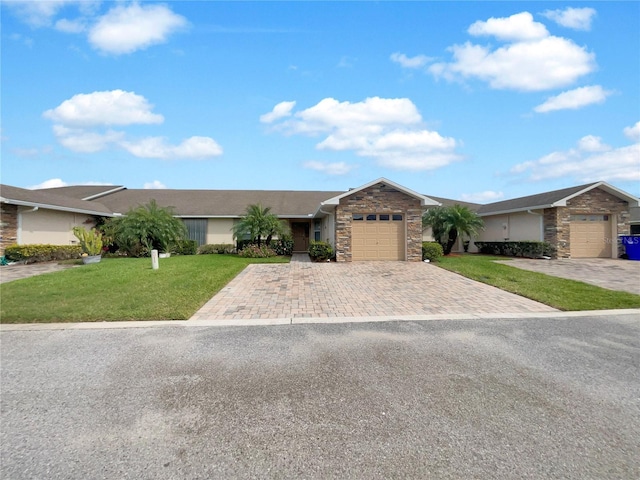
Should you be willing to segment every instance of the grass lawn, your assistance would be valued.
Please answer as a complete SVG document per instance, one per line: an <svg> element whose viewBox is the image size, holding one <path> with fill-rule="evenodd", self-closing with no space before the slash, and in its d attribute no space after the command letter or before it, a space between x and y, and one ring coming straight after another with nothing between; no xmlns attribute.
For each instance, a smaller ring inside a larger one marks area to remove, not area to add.
<svg viewBox="0 0 640 480"><path fill-rule="evenodd" d="M170 320L187 319L250 263L288 263L288 258L278 257L267 259L246 259L231 255L194 255L190 256L177 256L160 260L160 268L152 271L150 258L135 259L131 258L103 259L99 264L87 265L49 274L36 276L0 285L0 323L10 323L143 320Z"/></svg>
<svg viewBox="0 0 640 480"><path fill-rule="evenodd" d="M464 276L534 300L564 311L640 308L640 295L606 289L581 282L550 276L540 273L522 270L511 266L496 263L492 260L508 260L508 258L479 255L462 255L442 258L435 265L460 274Z"/></svg>

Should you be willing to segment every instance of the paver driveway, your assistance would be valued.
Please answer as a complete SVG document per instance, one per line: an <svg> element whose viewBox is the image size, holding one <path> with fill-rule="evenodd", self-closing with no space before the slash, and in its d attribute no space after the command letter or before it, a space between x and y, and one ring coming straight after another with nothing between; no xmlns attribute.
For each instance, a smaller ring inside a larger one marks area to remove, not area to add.
<svg viewBox="0 0 640 480"><path fill-rule="evenodd" d="M293 262L289 264L251 264L197 312L190 320L237 319L261 319L320 317L389 317L442 314L549 312L556 310L542 304L463 277L427 263L400 262L309 263Z"/></svg>
<svg viewBox="0 0 640 480"><path fill-rule="evenodd" d="M629 292L640 295L640 262L627 260L598 258L546 260L516 258L506 261L497 262L526 270L538 272L553 276L580 281L609 289Z"/></svg>

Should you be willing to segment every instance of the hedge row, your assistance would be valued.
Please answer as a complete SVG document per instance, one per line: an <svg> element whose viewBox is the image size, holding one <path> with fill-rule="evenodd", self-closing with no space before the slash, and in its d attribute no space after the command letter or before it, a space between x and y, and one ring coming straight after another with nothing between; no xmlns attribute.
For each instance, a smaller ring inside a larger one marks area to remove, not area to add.
<svg viewBox="0 0 640 480"><path fill-rule="evenodd" d="M29 245L11 245L5 248L5 256L7 260L12 261L30 263L65 260L80 258L82 253L82 249L80 245L59 245L37 244Z"/></svg>
<svg viewBox="0 0 640 480"><path fill-rule="evenodd" d="M556 252L555 248L550 244L546 242L523 241L511 242L490 242L476 241L475 244L481 253L488 254L510 256L517 257L517 256L533 258L538 258L542 256L546 256L553 257Z"/></svg>

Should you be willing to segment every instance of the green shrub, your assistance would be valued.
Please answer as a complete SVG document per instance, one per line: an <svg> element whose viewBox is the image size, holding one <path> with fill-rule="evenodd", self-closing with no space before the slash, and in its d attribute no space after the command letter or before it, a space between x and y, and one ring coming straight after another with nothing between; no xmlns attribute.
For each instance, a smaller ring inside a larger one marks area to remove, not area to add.
<svg viewBox="0 0 640 480"><path fill-rule="evenodd" d="M179 240L174 243L173 251L179 255L196 255L198 248L198 244L196 240L184 239L186 240Z"/></svg>
<svg viewBox="0 0 640 480"><path fill-rule="evenodd" d="M436 261L444 255L442 245L437 242L422 242L422 260Z"/></svg>
<svg viewBox="0 0 640 480"><path fill-rule="evenodd" d="M277 255L282 256L291 256L293 252L294 242L292 238L285 236L285 237L271 241L270 246L276 253Z"/></svg>
<svg viewBox="0 0 640 480"><path fill-rule="evenodd" d="M311 259L318 262L327 260L332 258L334 254L332 246L329 243L320 241L312 241L309 247L308 252Z"/></svg>
<svg viewBox="0 0 640 480"><path fill-rule="evenodd" d="M234 252L235 248L233 244L208 244L199 246L197 252L199 254L230 254Z"/></svg>
<svg viewBox="0 0 640 480"><path fill-rule="evenodd" d="M537 258L544 256L554 257L556 253L556 249L550 244L546 242L529 241L505 242L492 242L476 241L474 243L481 253L495 255L500 255L516 257L517 256L532 258Z"/></svg>
<svg viewBox="0 0 640 480"><path fill-rule="evenodd" d="M79 245L53 245L43 244L21 245L15 245L6 246L5 253L6 259L12 261L23 261L26 263L31 263L52 261L65 260L79 258L82 252L82 247Z"/></svg>
<svg viewBox="0 0 640 480"><path fill-rule="evenodd" d="M245 258L264 258L273 257L277 256L276 252L271 248L263 244L264 245L259 246L254 244L255 245L248 245L238 253L239 256Z"/></svg>

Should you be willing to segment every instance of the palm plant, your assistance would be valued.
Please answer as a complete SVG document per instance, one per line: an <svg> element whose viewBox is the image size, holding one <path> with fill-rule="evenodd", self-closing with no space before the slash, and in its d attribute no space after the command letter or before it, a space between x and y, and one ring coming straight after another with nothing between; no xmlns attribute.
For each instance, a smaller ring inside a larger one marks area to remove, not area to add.
<svg viewBox="0 0 640 480"><path fill-rule="evenodd" d="M445 255L450 254L459 234L464 234L469 237L476 236L484 226L483 220L477 214L466 207L457 204L452 206L444 206L431 208L424 213L422 218L423 228L431 227L433 236L436 241L441 244Z"/></svg>
<svg viewBox="0 0 640 480"><path fill-rule="evenodd" d="M275 236L281 237L287 234L288 230L287 226L276 215L271 212L271 207L264 207L259 204L252 204L247 207L245 215L232 227L234 239L242 238L248 236L251 243L255 243L260 246L264 237L265 243L268 246L271 240Z"/></svg>

